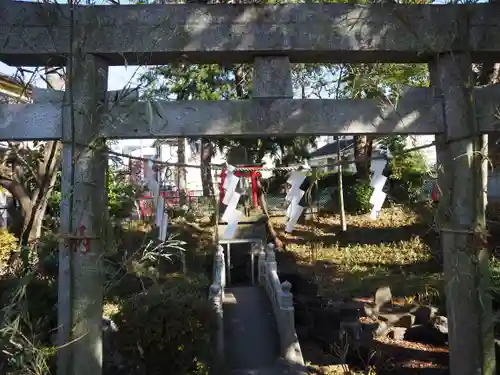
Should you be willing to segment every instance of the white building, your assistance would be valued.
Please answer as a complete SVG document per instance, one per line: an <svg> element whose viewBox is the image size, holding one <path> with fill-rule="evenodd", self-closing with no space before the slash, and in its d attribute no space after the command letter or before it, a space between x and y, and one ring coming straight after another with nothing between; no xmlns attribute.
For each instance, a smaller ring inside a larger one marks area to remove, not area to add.
<svg viewBox="0 0 500 375"><path fill-rule="evenodd" d="M338 151L339 144L342 157L345 162L343 165L344 172L356 173L356 167L354 163L354 140L352 136L347 136L341 138L339 143L332 137L319 137L318 148L310 154L309 165L312 167L318 167L325 171L332 171L337 171ZM420 135L418 136L411 136L407 138L407 143L406 148L410 149L431 144L434 142L434 135ZM435 146L431 146L419 150L429 168L433 168L436 163L436 151ZM374 157L380 156L382 149L375 143L372 155ZM374 159L371 164L371 170L377 169L377 165L385 161Z"/></svg>
<svg viewBox="0 0 500 375"><path fill-rule="evenodd" d="M112 146L113 151L131 156L132 157L148 159L157 159L163 162L174 163L179 163L177 149L177 139L164 140L157 150L154 144L156 140L150 139L148 140L134 140L120 141L116 144ZM194 193L194 195L201 195L202 187L201 171L199 167L201 164L201 141L190 142L185 138L185 150L186 164L194 166L192 167L186 167L186 189ZM162 170L160 178L164 186L170 186L176 188L178 184L176 167L167 167ZM135 164L136 167L132 169L133 178L143 180L144 162L139 161L122 157L122 162L125 168ZM223 165L227 162L225 155L227 150L221 151L215 148L215 153L210 164L215 165ZM264 167L270 167L274 166L274 159L267 154L263 159ZM218 177L220 170L213 168L212 172L214 185L218 183ZM272 171L262 171L263 178L267 178L272 175Z"/></svg>

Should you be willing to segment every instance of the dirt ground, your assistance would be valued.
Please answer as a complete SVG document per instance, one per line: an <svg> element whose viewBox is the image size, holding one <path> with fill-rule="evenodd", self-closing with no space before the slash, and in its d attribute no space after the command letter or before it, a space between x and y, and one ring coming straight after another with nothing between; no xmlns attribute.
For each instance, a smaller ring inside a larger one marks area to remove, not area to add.
<svg viewBox="0 0 500 375"><path fill-rule="evenodd" d="M305 359L310 364L318 368L319 373L334 374L338 369L339 357L344 358L353 374L419 374L440 375L448 374L448 350L446 345L432 345L402 340L378 339L360 347L340 347L331 343L335 341L335 317L325 315L326 307L333 303L351 304L357 308L372 300L377 287L387 286L391 288L394 304L418 303L439 306L441 314L445 314L441 299L442 291L442 278L439 242L428 217L401 207L385 208L378 219L374 221L365 216L347 216L348 232L339 232L339 217L334 215L319 216L304 225L297 225L292 234L284 233L284 218L275 218L273 222L285 244L285 250L278 255L280 278L285 278L292 282L296 305L296 325Z"/></svg>

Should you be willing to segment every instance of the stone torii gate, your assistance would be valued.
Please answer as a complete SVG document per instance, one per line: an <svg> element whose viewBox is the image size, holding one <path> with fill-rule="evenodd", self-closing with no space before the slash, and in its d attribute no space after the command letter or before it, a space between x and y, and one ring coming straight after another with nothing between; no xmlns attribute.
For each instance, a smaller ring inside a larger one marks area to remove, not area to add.
<svg viewBox="0 0 500 375"><path fill-rule="evenodd" d="M480 134L499 130L495 98L500 98L500 88L496 85L472 88L471 63L489 60L500 61L500 6L491 4L459 5L362 5L340 4L236 5L137 5L92 7L26 3L5 1L0 4L0 60L10 65L35 66L67 66L69 75L64 102L57 93L43 103L0 105L0 140L62 140L64 144L61 215L61 235L74 236L82 223L91 242L89 252L73 252L64 242L60 248L59 293L59 344L64 346L59 350L58 369L60 375L99 375L102 371L101 319L103 286L101 275L101 213L104 202L106 161L100 146L104 138L133 138L245 136L262 137L273 135L437 134L438 160L446 169L439 182L447 198L441 227L450 332L450 368L453 375L490 374L485 360L494 354L493 339L482 334L492 330L492 322L485 319L488 303L480 303L479 291L485 286L478 270L482 261L477 238L485 223L476 219L484 213L482 165ZM150 103L116 102L110 109L106 93L108 66L132 64L165 64L179 59L193 63L254 63L254 97L250 100L216 101L157 102L152 112ZM376 62L425 62L431 65L431 88L408 88L396 105L373 100L292 100L290 62L295 63Z"/></svg>

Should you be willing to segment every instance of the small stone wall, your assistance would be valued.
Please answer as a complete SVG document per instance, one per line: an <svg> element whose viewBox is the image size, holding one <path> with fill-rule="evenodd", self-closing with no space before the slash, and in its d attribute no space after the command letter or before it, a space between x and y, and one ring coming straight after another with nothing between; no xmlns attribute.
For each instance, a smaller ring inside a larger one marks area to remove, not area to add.
<svg viewBox="0 0 500 375"><path fill-rule="evenodd" d="M258 278L259 284L263 286L271 302L276 320L280 339L280 355L289 362L295 364L304 365L304 362L297 334L295 328L293 297L291 290L292 285L287 281L280 283L279 277L277 271L277 265L274 248L274 244L268 244L265 251L263 245L260 250L258 260Z"/></svg>

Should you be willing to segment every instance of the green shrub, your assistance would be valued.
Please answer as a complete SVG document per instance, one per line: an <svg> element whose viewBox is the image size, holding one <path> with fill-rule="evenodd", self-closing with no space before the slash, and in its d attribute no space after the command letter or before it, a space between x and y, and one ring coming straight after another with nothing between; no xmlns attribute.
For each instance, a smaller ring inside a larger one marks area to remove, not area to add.
<svg viewBox="0 0 500 375"><path fill-rule="evenodd" d="M429 175L421 173L412 171L404 171L399 178L390 177L390 195L392 199L398 203L408 203L410 204L417 203L421 195L424 181Z"/></svg>
<svg viewBox="0 0 500 375"><path fill-rule="evenodd" d="M283 189L286 185L286 182L289 176L289 172L279 170L275 170L273 176L266 180L264 180L264 188L267 194L274 195L278 195L278 196L283 194Z"/></svg>
<svg viewBox="0 0 500 375"><path fill-rule="evenodd" d="M127 218L131 213L134 207L135 200L139 194L136 187L131 184L127 181L127 176L114 170L109 166L106 183L107 185L107 194L109 214L109 219L120 219ZM52 218L60 216L61 188L61 172L58 172L57 178L48 201L46 216L46 223L53 226Z"/></svg>
<svg viewBox="0 0 500 375"><path fill-rule="evenodd" d="M139 372L151 375L162 374L182 375L187 374L206 374L209 368L207 364L211 357L212 339L215 326L215 314L207 297L208 280L201 277L171 276L160 285L156 285L146 292L137 295L126 301L117 315L113 318L118 325L117 340L118 349L121 354L135 364Z"/></svg>
<svg viewBox="0 0 500 375"><path fill-rule="evenodd" d="M49 231L43 233L36 250L37 250L38 260L38 268L41 273L46 277L53 280L57 279L58 271L59 241L56 233Z"/></svg>
<svg viewBox="0 0 500 375"><path fill-rule="evenodd" d="M354 184L346 186L344 190L344 196L345 208L346 212L360 214L364 214L370 212L372 207L370 203L370 199L373 191L373 189L368 182L360 181L356 181Z"/></svg>
<svg viewBox="0 0 500 375"><path fill-rule="evenodd" d="M5 288L0 288L1 292L0 304L4 307L0 311L0 346L3 350L3 359L0 354L0 361L4 366L3 370L8 374L50 374L55 357L55 349L51 342L51 335L57 325L57 286L55 282L49 282L32 273L20 278L16 277L5 281Z"/></svg>
<svg viewBox="0 0 500 375"><path fill-rule="evenodd" d="M368 182L360 181L354 174L346 173L343 176L343 182L344 204L346 212L354 214L364 214L370 212L372 206L369 202L373 189ZM339 212L340 208L338 193L338 177L336 173L322 178L318 181L321 199L325 208L334 212ZM326 190L330 194L329 201L323 194Z"/></svg>
<svg viewBox="0 0 500 375"><path fill-rule="evenodd" d="M406 154L398 155L391 160L388 167L389 173L390 195L392 199L399 203L407 203L412 204L418 202L422 189L424 180L428 177L427 169L422 154L418 152L411 152Z"/></svg>
<svg viewBox="0 0 500 375"><path fill-rule="evenodd" d="M18 239L12 234L5 229L0 229L0 272L6 268L8 264L12 254L18 249Z"/></svg>
<svg viewBox="0 0 500 375"><path fill-rule="evenodd" d="M393 156L390 160L387 167L390 187L389 195L395 201L399 203L416 203L420 196L424 181L428 175L428 169L423 156L421 152L417 151L407 152L405 149L406 141L405 143L406 136L396 136L388 138L385 143L391 152Z"/></svg>

